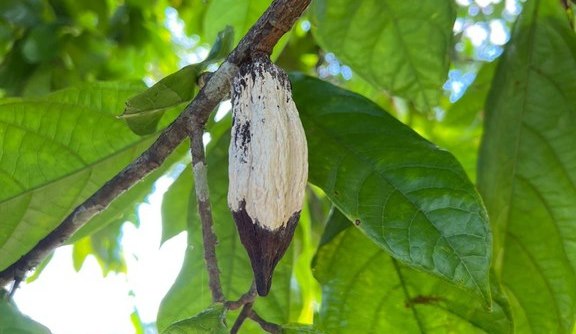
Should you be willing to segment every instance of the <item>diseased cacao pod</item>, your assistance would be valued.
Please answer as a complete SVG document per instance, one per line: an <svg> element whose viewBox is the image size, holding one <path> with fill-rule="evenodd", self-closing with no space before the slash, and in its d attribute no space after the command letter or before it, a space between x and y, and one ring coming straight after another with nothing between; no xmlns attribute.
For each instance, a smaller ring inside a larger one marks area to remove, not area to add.
<svg viewBox="0 0 576 334"><path fill-rule="evenodd" d="M263 56L241 67L233 82L232 91L233 120L232 135L229 151L229 183L228 202L238 229L241 241L247 251L250 258L258 294L262 296L267 295L270 289L273 270L286 251L293 236L300 215L306 187L308 170L306 137L296 107L292 99L290 82L285 72L270 62L269 58Z"/></svg>

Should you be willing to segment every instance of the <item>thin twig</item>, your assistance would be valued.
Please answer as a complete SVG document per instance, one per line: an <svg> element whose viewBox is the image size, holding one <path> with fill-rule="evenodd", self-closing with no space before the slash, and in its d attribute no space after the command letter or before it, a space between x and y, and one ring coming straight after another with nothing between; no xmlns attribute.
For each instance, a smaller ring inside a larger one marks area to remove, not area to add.
<svg viewBox="0 0 576 334"><path fill-rule="evenodd" d="M0 272L0 287L4 286L16 279L23 279L28 271L37 266L51 251L65 243L70 237L93 217L108 207L112 201L160 166L168 156L189 133L190 129L190 122L193 115L204 123L216 106L228 92L230 79L234 76L237 71L238 66L255 52L263 52L269 55L281 36L286 33L312 0L275 0L242 40L190 104L185 109L174 122L163 131L155 142L142 154L91 196L76 208L52 231L17 261Z"/></svg>
<svg viewBox="0 0 576 334"><path fill-rule="evenodd" d="M255 311L251 309L248 315L248 317L259 324L261 328L269 333L276 334L282 333L282 327L276 324L267 321L260 317Z"/></svg>
<svg viewBox="0 0 576 334"><path fill-rule="evenodd" d="M256 287L253 281L250 290L246 293L241 296L238 300L234 301L228 301L225 303L225 307L230 310L235 310L243 306L248 303L250 303L254 301L256 297Z"/></svg>
<svg viewBox="0 0 576 334"><path fill-rule="evenodd" d="M202 228L204 255L209 277L209 285L212 295L213 302L224 302L224 297L220 281L220 276L216 254L216 249L217 239L212 227L213 223L207 178L207 172L205 154L203 142L203 129L204 125L195 117L193 117L191 127L191 152L196 194L199 214L201 222Z"/></svg>
<svg viewBox="0 0 576 334"><path fill-rule="evenodd" d="M16 278L13 282L13 284L8 295L8 300L11 300L14 296L15 293L19 287L20 283L21 283L21 279L20 278Z"/></svg>
<svg viewBox="0 0 576 334"><path fill-rule="evenodd" d="M249 316L252 311L252 309L253 303L248 303L243 306L243 307L239 315L230 331L230 334L236 334L245 320Z"/></svg>

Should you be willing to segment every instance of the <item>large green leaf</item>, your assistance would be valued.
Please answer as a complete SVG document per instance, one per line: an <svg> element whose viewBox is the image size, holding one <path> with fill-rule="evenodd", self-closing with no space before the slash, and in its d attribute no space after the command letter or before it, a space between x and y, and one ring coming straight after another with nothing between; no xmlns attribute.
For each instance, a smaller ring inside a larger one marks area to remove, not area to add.
<svg viewBox="0 0 576 334"><path fill-rule="evenodd" d="M187 208L182 208L182 203L163 201L163 212L175 212L175 210L185 210L179 212L180 216L170 215L171 219L179 219L188 220L179 224L188 226L188 245L183 266L174 284L163 300L158 313L157 323L160 332L177 321L191 317L211 304L211 296L207 281L207 273L203 257L203 253L200 222L196 210L191 172L189 165L182 173L166 193L167 198L186 198L190 202ZM249 290L253 277L252 271L248 257L240 242L234 222L227 206L228 174L228 149L230 137L227 133L219 139L210 143L207 148L208 177L215 231L218 238L217 251L222 286L225 296L230 300L236 299ZM275 270L271 292L266 298L258 298L253 307L268 321L286 323L294 317L290 311L292 261L294 249L290 248ZM258 327L248 321L242 327L250 332L257 332ZM236 312L231 314L231 322Z"/></svg>
<svg viewBox="0 0 576 334"><path fill-rule="evenodd" d="M211 307L188 319L183 320L173 324L161 333L164 334L200 334L204 333L215 334L224 334L228 333L225 322L225 317L226 311L223 304L216 304Z"/></svg>
<svg viewBox="0 0 576 334"><path fill-rule="evenodd" d="M157 126L165 111L170 108L191 100L196 92L197 81L200 74L208 65L220 61L225 58L232 49L232 44L234 32L230 26L226 26L222 31L218 32L218 36L213 46L205 60L199 63L186 66L178 71L167 76L149 88L137 95L130 98L126 103L126 108L120 117L124 118L129 126L136 134L145 135L155 132Z"/></svg>
<svg viewBox="0 0 576 334"><path fill-rule="evenodd" d="M527 2L497 70L488 102L485 129L479 164L479 186L487 205L493 223L495 246L495 268L504 285L514 307L516 328L519 333L572 333L576 312L576 170L576 79L576 38L559 2L552 0L535 0Z"/></svg>
<svg viewBox="0 0 576 334"><path fill-rule="evenodd" d="M187 168L176 179L176 180L170 187L168 191L164 194L163 199L161 212L162 222L162 231L161 244L187 229L187 217L189 213L189 209L198 207L194 196L190 196L190 192L194 187L193 180L190 168Z"/></svg>
<svg viewBox="0 0 576 334"><path fill-rule="evenodd" d="M326 333L314 327L309 325L295 324L288 324L290 325L286 325L282 326L282 333L285 334L324 334Z"/></svg>
<svg viewBox="0 0 576 334"><path fill-rule="evenodd" d="M176 72L165 77L151 87L140 93L130 98L126 103L126 107L120 117L126 120L127 125L137 134L142 135L146 135L155 132L158 123L163 115L163 110L191 100L196 91L196 81L202 69L201 64L193 64L184 67Z"/></svg>
<svg viewBox="0 0 576 334"><path fill-rule="evenodd" d="M442 85L446 79L449 63L449 53L452 47L452 29L456 15L452 0L427 1L409 0L400 1L390 0L319 0L313 2L313 17L316 24L315 35L322 47L335 53L337 57L350 66L358 73L374 85L388 90L393 94L409 99L421 110L429 111L438 104Z"/></svg>
<svg viewBox="0 0 576 334"><path fill-rule="evenodd" d="M241 38L247 33L250 28L264 12L271 2L271 0L247 0L243 1L231 0L213 0L208 3L208 7L204 19L204 34L210 43L215 40L218 32L228 25L233 26L235 33L233 46L237 45Z"/></svg>
<svg viewBox="0 0 576 334"><path fill-rule="evenodd" d="M50 334L51 332L48 328L33 320L20 312L14 303L8 300L6 294L8 293L4 290L0 290L0 333L13 334Z"/></svg>
<svg viewBox="0 0 576 334"><path fill-rule="evenodd" d="M154 138L150 137L143 138L135 135L115 115L123 106L125 100L141 88L142 84L101 83L64 90L40 99L28 100L14 100L0 105L0 177L2 185L0 189L0 216L2 220L0 227L0 270L5 268L19 258L58 225L74 207L83 201L151 144ZM104 224L123 218L134 206L134 201L143 198L145 193L150 191L154 176L150 176L133 190L125 193L116 201L124 204L121 208L113 203L104 216L97 216L86 228L92 231Z"/></svg>
<svg viewBox="0 0 576 334"><path fill-rule="evenodd" d="M264 12L272 2L271 0L245 0L241 1L233 0L211 0L208 5L204 18L204 37L210 42L214 41L218 31L222 30L225 26L229 25L233 27L235 33L233 46L236 46L241 39ZM282 37L275 47L272 55L272 59L276 59L288 41L289 33Z"/></svg>
<svg viewBox="0 0 576 334"><path fill-rule="evenodd" d="M322 189L350 220L355 221L360 229L373 241L404 263L435 274L481 295L489 304L490 292L488 279L491 255L491 236L486 214L480 198L462 168L451 154L433 145L365 98L338 88L320 80L308 77L294 76L292 81L295 100L306 132L309 148L309 180Z"/></svg>
<svg viewBox="0 0 576 334"><path fill-rule="evenodd" d="M79 271L89 255L93 255L98 262L105 277L109 272L126 272L127 268L122 245L122 227L124 222L119 221L112 224L109 224L89 236L85 237L74 243L73 252L73 263L75 271ZM131 212L130 208L126 208Z"/></svg>
<svg viewBox="0 0 576 334"><path fill-rule="evenodd" d="M332 237L330 241L320 247L315 260L314 271L315 275L322 285L323 295L317 326L328 333L488 333L510 333L512 325L507 311L507 305L502 300L500 293L494 288L494 301L491 312L485 308L482 299L470 292L465 292L436 277L401 264L375 245L365 242L365 237L348 222L349 227Z"/></svg>
<svg viewBox="0 0 576 334"><path fill-rule="evenodd" d="M163 199L162 212L162 243L181 232L186 231L188 223L193 219L196 224L199 218L195 212L189 217L190 214L189 209L196 210L197 203L194 195L190 196L190 191L194 189L192 173L188 165L188 169L179 174L178 181L173 183L165 194ZM227 113L226 117L216 122L212 116L206 124L206 129L210 135L211 141L218 142L223 135L227 135L230 131L232 120L231 113ZM188 151L187 158L183 163L190 164L190 155ZM218 173L223 173L223 170L218 169ZM179 167L184 168L185 164Z"/></svg>

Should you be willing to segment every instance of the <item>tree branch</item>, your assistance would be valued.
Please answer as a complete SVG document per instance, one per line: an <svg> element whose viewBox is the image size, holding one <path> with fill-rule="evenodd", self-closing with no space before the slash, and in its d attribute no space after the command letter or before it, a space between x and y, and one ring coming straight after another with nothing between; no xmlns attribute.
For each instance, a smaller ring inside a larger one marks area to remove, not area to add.
<svg viewBox="0 0 576 334"><path fill-rule="evenodd" d="M260 317L254 310L250 309L248 316L251 319L259 324L261 328L269 333L277 334L278 333L282 333L282 327L276 324L267 321Z"/></svg>
<svg viewBox="0 0 576 334"><path fill-rule="evenodd" d="M237 334L242 324L252 311L252 309L253 303L248 303L243 306L243 307L239 315L230 331L230 334Z"/></svg>
<svg viewBox="0 0 576 334"><path fill-rule="evenodd" d="M234 301L228 301L225 303L225 307L230 310L235 310L245 305L254 301L256 297L256 287L254 282L253 282L249 291L241 296L238 300Z"/></svg>
<svg viewBox="0 0 576 334"><path fill-rule="evenodd" d="M286 33L306 8L311 0L275 0L205 85L194 99L185 109L174 122L163 131L155 142L140 156L110 180L90 197L76 208L62 221L60 225L41 240L27 253L16 262L0 272L0 287L7 285L11 281L24 278L27 272L35 267L54 249L60 246L79 229L87 223L92 217L106 209L111 202L161 165L169 155L189 134L192 117L196 117L203 125L213 110L229 90L229 82L236 73L239 65L256 52L271 54L273 48L281 37Z"/></svg>
<svg viewBox="0 0 576 334"><path fill-rule="evenodd" d="M231 329L229 334L236 334L244 322L247 317L259 324L262 329L269 333L277 334L282 332L282 327L276 324L267 321L260 317L253 309L253 302L249 302L244 304L242 309Z"/></svg>
<svg viewBox="0 0 576 334"><path fill-rule="evenodd" d="M209 285L212 295L212 302L224 302L224 296L222 291L215 247L217 243L217 239L215 234L212 229L213 223L207 178L207 171L203 141L203 133L204 123L193 116L191 126L191 150L193 170L198 208L202 229L204 256L209 277Z"/></svg>

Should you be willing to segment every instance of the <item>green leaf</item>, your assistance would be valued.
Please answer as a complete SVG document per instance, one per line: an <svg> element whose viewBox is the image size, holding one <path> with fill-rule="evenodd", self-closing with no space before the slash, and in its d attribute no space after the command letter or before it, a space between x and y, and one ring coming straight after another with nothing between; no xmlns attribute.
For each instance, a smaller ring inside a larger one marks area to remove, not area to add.
<svg viewBox="0 0 576 334"><path fill-rule="evenodd" d="M130 319L135 331L135 334L145 334L146 330L145 329L145 325L142 320L138 311L136 309L130 314Z"/></svg>
<svg viewBox="0 0 576 334"><path fill-rule="evenodd" d="M264 12L272 2L271 0L246 0L242 1L232 0L211 0L208 5L204 19L204 36L210 42L215 39L216 33L228 25L233 26L235 33L233 46L237 45L241 39ZM288 42L290 31L279 40L275 47L271 57L273 60L277 58Z"/></svg>
<svg viewBox="0 0 576 334"><path fill-rule="evenodd" d="M21 53L21 48L22 42L18 41L11 48L3 58L0 64L0 88L8 95L19 95L26 84L26 79L32 75L37 68L37 65L32 65L26 62Z"/></svg>
<svg viewBox="0 0 576 334"><path fill-rule="evenodd" d="M528 1L516 24L512 36L498 67L488 101L484 136L480 154L478 182L492 220L495 245L495 269L503 284L513 306L516 330L520 333L572 333L576 312L576 192L576 98L576 39L560 4L553 0L547 1Z"/></svg>
<svg viewBox="0 0 576 334"><path fill-rule="evenodd" d="M4 57L7 53L12 45L12 36L14 28L11 25L4 21L0 21L0 58L4 59Z"/></svg>
<svg viewBox="0 0 576 334"><path fill-rule="evenodd" d="M189 209L197 210L197 203L194 194L194 185L191 171L189 168L184 171L179 173L178 181L173 183L164 195L162 206L162 237L161 242L163 243L181 232L186 231L189 218ZM227 135L230 131L232 120L230 112L226 117L217 122L215 122L213 117L209 119L206 128L209 132L212 141L218 141L223 135ZM190 164L189 152L184 163ZM194 215L195 222L198 222L199 217Z"/></svg>
<svg viewBox="0 0 576 334"><path fill-rule="evenodd" d="M194 196L190 196L190 192L194 189L194 184L190 168L185 168L163 196L161 211L162 223L162 235L161 242L162 244L173 237L186 230L187 224L187 217L189 213L189 209L198 207Z"/></svg>
<svg viewBox="0 0 576 334"><path fill-rule="evenodd" d="M52 69L50 65L43 64L43 65L38 67L26 82L23 88L22 93L22 97L32 97L37 96L39 97L48 94L52 91L52 87L53 73Z"/></svg>
<svg viewBox="0 0 576 334"><path fill-rule="evenodd" d="M224 30L218 33L218 37L213 46L208 56L203 62L186 66L178 71L167 76L143 92L131 98L126 102L126 106L124 111L120 117L126 120L127 124L136 134L145 135L155 132L158 124L163 115L165 110L191 100L195 95L198 76L209 64L219 61L225 58L231 50L234 33L230 26L226 26Z"/></svg>
<svg viewBox="0 0 576 334"><path fill-rule="evenodd" d="M134 185L130 190L122 194L113 201L106 210L95 217L88 223L73 235L68 241L69 244L74 243L83 238L86 237L110 224L129 221L138 225L139 219L137 212L137 208L154 189L154 184L158 178L166 173L184 157L186 157L189 151L189 143L183 141L165 161L162 165L143 180Z"/></svg>
<svg viewBox="0 0 576 334"><path fill-rule="evenodd" d="M21 313L18 309L15 304L7 300L6 292L2 289L0 292L0 333L13 334L51 334L50 330L44 326Z"/></svg>
<svg viewBox="0 0 576 334"><path fill-rule="evenodd" d="M33 28L27 37L22 47L22 54L29 63L37 63L50 60L55 57L59 49L58 42L58 31L56 25L43 24Z"/></svg>
<svg viewBox="0 0 576 334"><path fill-rule="evenodd" d="M207 57L203 62L204 65L219 61L226 58L231 51L234 45L233 43L234 39L234 29L231 25L226 25L223 30L218 32L217 37Z"/></svg>
<svg viewBox="0 0 576 334"><path fill-rule="evenodd" d="M490 303L490 293L488 277L491 256L491 237L487 217L480 198L462 168L451 154L435 146L395 119L369 100L317 79L295 75L292 79L294 97L307 135L309 150L309 181L323 189L337 207L375 243L403 262L412 266L434 274L473 291L483 297L486 303Z"/></svg>
<svg viewBox="0 0 576 334"><path fill-rule="evenodd" d="M393 94L406 98L412 101L419 110L429 111L438 104L442 86L446 78L449 65L449 53L452 48L452 28L456 17L453 2L449 0L431 1L410 0L406 1L382 0L319 0L313 2L312 10L316 28L313 32L319 43L324 49L334 52L338 58L351 67L359 74L374 85L388 90Z"/></svg>
<svg viewBox="0 0 576 334"><path fill-rule="evenodd" d="M39 265L35 267L33 272L28 276L27 276L25 281L28 285L29 284L33 282L40 277L40 275L44 270L53 258L54 252L51 252L48 256L41 261Z"/></svg>
<svg viewBox="0 0 576 334"><path fill-rule="evenodd" d="M58 225L72 209L95 192L102 185L129 163L153 142L154 138L150 137L143 138L135 135L119 120L115 117L116 111L121 109L126 98L141 89L141 85L121 83L102 83L64 90L40 99L22 100L0 104L0 146L2 150L0 157L0 175L2 182L0 189L0 214L2 221L0 228L0 271L18 259ZM122 198L132 198L132 191L127 191ZM111 212L117 209L126 212L126 208L116 208L113 201ZM148 182L153 175L143 181Z"/></svg>
<svg viewBox="0 0 576 334"><path fill-rule="evenodd" d="M216 304L211 307L199 313L193 317L173 324L160 333L165 334L199 334L203 333L220 334L224 334L229 333L224 322L226 313L226 311L223 304Z"/></svg>
<svg viewBox="0 0 576 334"><path fill-rule="evenodd" d="M204 35L202 31L204 17L207 7L208 2L201 0L191 0L187 1L170 1L170 6L177 9L180 18L186 23L184 28L187 35L197 35L201 37Z"/></svg>
<svg viewBox="0 0 576 334"><path fill-rule="evenodd" d="M314 326L298 324L289 324L287 325L283 325L282 328L282 333L285 334L323 334L326 333L322 331L314 327Z"/></svg>
<svg viewBox="0 0 576 334"><path fill-rule="evenodd" d="M483 300L473 293L459 289L443 280L431 275L408 267L398 262L377 246L365 241L365 237L349 223L349 227L342 231L329 242L319 248L314 265L314 272L323 289L322 302L316 326L328 333L396 333L400 328L402 333L511 333L512 325L507 309L507 305L496 287L491 311L487 310Z"/></svg>
<svg viewBox="0 0 576 334"><path fill-rule="evenodd" d="M72 256L73 264L74 269L78 272L80 271L85 261L89 255L93 253L90 237L85 237L74 243Z"/></svg>
<svg viewBox="0 0 576 334"><path fill-rule="evenodd" d="M188 226L188 243L183 266L174 284L161 303L157 319L158 328L161 332L175 322L185 319L199 312L211 304L211 296L208 284L203 253L200 222L197 215L191 168L187 167L164 195L170 198L180 197L187 199L189 204L187 208L183 208L181 203L174 207L169 201L163 201L163 212L172 211L177 207L185 211L180 211L180 219L186 220L178 224ZM229 131L219 139L210 143L207 148L208 177L215 231L218 239L217 255L223 292L228 300L236 299L249 290L253 277L249 259L238 237L235 224L227 206ZM288 250L275 271L271 293L266 298L258 298L254 306L255 310L268 321L279 323L287 323L291 318L290 310L292 261L294 248ZM229 316L233 323L235 312L230 312ZM250 321L242 326L255 327ZM172 219L178 219L178 215L171 215Z"/></svg>
<svg viewBox="0 0 576 334"><path fill-rule="evenodd" d="M326 226L319 244L320 247L328 243L344 230L351 226L350 222L338 209L334 207L331 211L330 215L327 221Z"/></svg>
<svg viewBox="0 0 576 334"><path fill-rule="evenodd" d="M315 204L319 206L323 204L315 201L329 202L326 196L323 200L316 198L310 189L308 189L303 205L298 226L292 241L292 246L295 252L291 282L292 297L289 304L290 310L290 322L297 322L305 324L312 323L314 319L314 315L318 304L321 299L321 290L319 285L312 273L310 265L315 254L325 219L317 222L315 215L325 216L327 213L313 212L317 210L325 211L319 207L314 208ZM285 333L287 326L296 329L300 326L296 324L288 324L283 327ZM309 328L302 324L303 328Z"/></svg>
<svg viewBox="0 0 576 334"><path fill-rule="evenodd" d="M216 40L218 32L228 25L232 26L235 33L233 46L237 45L241 38L247 33L250 28L264 12L271 2L270 0L247 0L243 1L229 0L213 0L208 3L208 7L204 19L204 35L210 43Z"/></svg>
<svg viewBox="0 0 576 334"><path fill-rule="evenodd" d="M122 244L122 221L118 221L112 224L109 224L92 234L76 242L73 249L73 262L75 270L79 271L88 255L94 255L102 270L103 277L110 272L126 272L126 264Z"/></svg>
<svg viewBox="0 0 576 334"><path fill-rule="evenodd" d="M25 27L30 27L38 24L41 19L41 14L44 8L42 1L38 0L3 0L0 4L0 17L8 22Z"/></svg>
<svg viewBox="0 0 576 334"><path fill-rule="evenodd" d="M184 67L178 71L167 76L143 92L129 99L126 103L126 107L123 113L120 117L126 120L127 124L134 133L141 135L145 135L155 132L158 124L163 115L163 111L168 108L175 106L190 100L194 97L197 78L201 70L201 66L197 64L193 64Z"/></svg>
<svg viewBox="0 0 576 334"><path fill-rule="evenodd" d="M496 61L489 63L484 63L478 72L474 81L467 89L462 97L447 109L445 117L441 123L451 126L469 127L478 122L481 117L481 113L484 109L487 97L490 90L496 66L498 62Z"/></svg>
<svg viewBox="0 0 576 334"><path fill-rule="evenodd" d="M446 110L445 118L440 121L431 124L429 120L425 120L429 125L433 125L432 133L430 133L430 139L440 146L449 150L458 160L462 164L470 179L476 179L477 163L479 145L482 134L483 114L488 93L490 89L495 69L496 62L484 64L478 73L474 81L468 88L463 96Z"/></svg>
<svg viewBox="0 0 576 334"><path fill-rule="evenodd" d="M159 308L156 322L158 329L161 333L171 325L188 318L199 312L211 303L211 296L208 284L208 275L204 265L200 222L195 212L196 204L192 179L192 169L188 166L173 183L164 195L164 199L162 204L163 220L170 219L169 225L189 226L188 231L188 245L186 249L182 267L174 283L163 299ZM180 198L185 200L175 205L168 200L172 198ZM163 216L166 211L175 213L174 209L184 209L175 215ZM222 242L219 238L219 249ZM183 206L187 201L189 205ZM168 225L164 221L163 226Z"/></svg>
<svg viewBox="0 0 576 334"><path fill-rule="evenodd" d="M127 2L117 7L109 22L108 37L124 47L135 46L133 47L142 48L150 39L153 34L146 25L146 19L144 15L145 10L137 3L133 3Z"/></svg>

